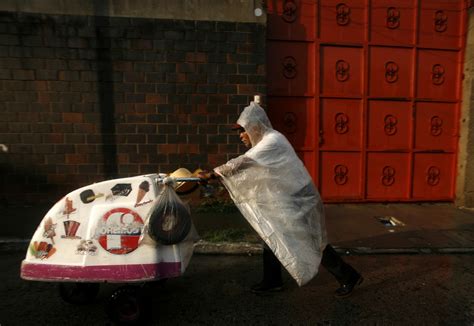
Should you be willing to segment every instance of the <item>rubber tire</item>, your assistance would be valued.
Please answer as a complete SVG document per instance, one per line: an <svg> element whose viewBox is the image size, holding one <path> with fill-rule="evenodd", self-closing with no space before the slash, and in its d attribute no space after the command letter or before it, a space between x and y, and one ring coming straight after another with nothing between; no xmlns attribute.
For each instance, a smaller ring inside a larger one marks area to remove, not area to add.
<svg viewBox="0 0 474 326"><path fill-rule="evenodd" d="M167 231L162 228L164 220L167 215L167 211L169 210L169 207L162 208L158 207L151 213L149 222L148 231L151 238L160 243L166 245L170 245L178 243L182 241L188 234L191 228L191 218L189 212L185 206L181 204L174 206L177 215L175 215L177 222L173 229Z"/></svg>
<svg viewBox="0 0 474 326"><path fill-rule="evenodd" d="M146 300L143 291L139 286L128 285L119 288L110 297L106 305L106 312L111 321L118 325L143 325L150 315L150 311L149 300Z"/></svg>
<svg viewBox="0 0 474 326"><path fill-rule="evenodd" d="M65 282L63 283L59 283L59 294L62 299L66 302L72 304L82 305L92 303L98 295L100 288L100 283L85 283L79 282L73 283Z"/></svg>

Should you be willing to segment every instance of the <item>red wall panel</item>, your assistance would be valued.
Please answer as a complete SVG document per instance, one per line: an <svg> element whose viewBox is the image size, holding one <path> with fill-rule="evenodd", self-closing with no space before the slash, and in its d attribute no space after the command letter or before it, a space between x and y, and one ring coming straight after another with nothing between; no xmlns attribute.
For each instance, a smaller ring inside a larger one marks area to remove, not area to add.
<svg viewBox="0 0 474 326"><path fill-rule="evenodd" d="M391 153L369 153L367 163L367 198L374 199L409 199L410 172L410 158L409 154Z"/></svg>
<svg viewBox="0 0 474 326"><path fill-rule="evenodd" d="M369 149L374 150L399 150L406 151L410 149L412 126L412 113L411 102L393 101L376 101L374 100L369 102L368 113L368 135L367 140Z"/></svg>
<svg viewBox="0 0 474 326"><path fill-rule="evenodd" d="M462 15L467 13L463 9L465 1L461 0L421 0L421 8L419 16L419 25L418 34L420 46L434 48L457 48L461 47L461 39L462 23L463 19Z"/></svg>
<svg viewBox="0 0 474 326"><path fill-rule="evenodd" d="M323 150L361 150L362 140L362 100L333 99L322 99L320 111L322 118L320 132L321 142L319 147Z"/></svg>
<svg viewBox="0 0 474 326"><path fill-rule="evenodd" d="M363 93L363 71L364 67L363 52L363 48L343 47L322 46L320 59L321 65L321 89L323 95L338 96L361 96Z"/></svg>
<svg viewBox="0 0 474 326"><path fill-rule="evenodd" d="M412 96L413 72L413 50L400 48L386 47L371 47L370 52L370 70L369 95L379 97L408 97Z"/></svg>
<svg viewBox="0 0 474 326"><path fill-rule="evenodd" d="M315 22L316 12L316 4L312 2L300 0L295 0L291 1L267 1L267 39L288 40L314 40L316 26Z"/></svg>
<svg viewBox="0 0 474 326"><path fill-rule="evenodd" d="M269 68L267 71L267 78L272 81L268 86L268 94L280 96L284 95L299 96L310 96L314 95L314 76L316 72L314 65L314 48L312 44L300 42L285 42L267 41L267 63Z"/></svg>
<svg viewBox="0 0 474 326"><path fill-rule="evenodd" d="M365 41L365 27L367 23L366 0L347 0L343 1L337 0L320 0L320 14L319 18L320 32L320 36L323 41L358 43Z"/></svg>
<svg viewBox="0 0 474 326"><path fill-rule="evenodd" d="M455 127L456 109L456 105L451 103L441 103L419 102L416 106L416 117L415 148L429 150L451 151L455 150L458 137Z"/></svg>
<svg viewBox="0 0 474 326"><path fill-rule="evenodd" d="M371 2L372 5L370 11L370 41L380 44L400 45L403 44L414 44L416 35L416 18L415 16L416 0L376 0Z"/></svg>
<svg viewBox="0 0 474 326"><path fill-rule="evenodd" d="M284 134L290 142L297 150L304 149L313 149L316 136L314 131L315 119L315 104L313 99L309 98L297 98L273 97L268 100L268 104L271 109L268 113L274 128Z"/></svg>
<svg viewBox="0 0 474 326"><path fill-rule="evenodd" d="M438 154L420 153L415 155L414 159L413 184L413 198L419 200L439 200L452 198L453 192L454 154Z"/></svg>
<svg viewBox="0 0 474 326"><path fill-rule="evenodd" d="M338 199L357 199L361 198L361 157L360 153L335 152L323 152L321 155L321 193L325 198Z"/></svg>
<svg viewBox="0 0 474 326"><path fill-rule="evenodd" d="M444 99L453 100L459 97L457 93L459 80L459 67L461 63L458 51L419 50L418 53L417 76L417 97L428 99L437 99L442 100Z"/></svg>

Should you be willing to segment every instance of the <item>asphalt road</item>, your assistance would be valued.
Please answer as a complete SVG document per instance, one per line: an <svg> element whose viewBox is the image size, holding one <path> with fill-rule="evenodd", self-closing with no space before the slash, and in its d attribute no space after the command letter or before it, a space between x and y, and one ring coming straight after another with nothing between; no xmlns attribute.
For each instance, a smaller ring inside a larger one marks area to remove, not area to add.
<svg viewBox="0 0 474 326"><path fill-rule="evenodd" d="M195 255L185 275L168 281L165 285L155 287L152 303L153 311L151 325L457 325L474 325L474 260L472 255L418 255L352 256L344 258L363 273L365 281L350 298L343 299L333 298L333 292L337 286L335 280L324 270L306 286L299 289L287 274L285 292L263 297L252 294L247 288L260 278L261 256L217 256ZM63 302L57 294L57 286L47 283L22 281L19 277L19 267L25 253L17 252L0 252L0 326L17 325L111 325L103 308L108 297L117 285L103 285L96 301L84 306L76 306Z"/></svg>

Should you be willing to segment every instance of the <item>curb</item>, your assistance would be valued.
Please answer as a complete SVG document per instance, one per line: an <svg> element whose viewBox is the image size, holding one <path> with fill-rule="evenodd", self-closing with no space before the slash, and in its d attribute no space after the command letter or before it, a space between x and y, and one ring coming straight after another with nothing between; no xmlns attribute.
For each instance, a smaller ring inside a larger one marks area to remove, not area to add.
<svg viewBox="0 0 474 326"><path fill-rule="evenodd" d="M417 248L369 248L365 247L343 248L334 246L335 250L340 254L347 255L410 255L447 255L470 254L474 254L474 248L468 247L462 247L454 248L456 247L446 248L425 248L421 247Z"/></svg>
<svg viewBox="0 0 474 326"><path fill-rule="evenodd" d="M216 255L220 254L225 255L258 255L262 253L263 248L261 244L257 244L244 242L238 242L234 243L228 242L223 242L217 243L200 240L194 244L194 254L203 254ZM29 239L15 239L0 239L0 252L26 252L30 241Z"/></svg>
<svg viewBox="0 0 474 326"><path fill-rule="evenodd" d="M447 255L474 254L474 247L469 247L433 248L428 247L408 248L379 248L357 247L346 248L334 246L334 248L339 254L349 256L374 255ZM194 244L194 254L211 255L261 255L263 250L262 244L245 242L221 242L217 243L200 240ZM26 252L30 239L0 239L0 252Z"/></svg>
<svg viewBox="0 0 474 326"><path fill-rule="evenodd" d="M345 248L336 246L332 246L339 254L349 256L376 255L447 255L470 254L474 254L474 248L469 247L463 248L462 247L458 248L453 247L449 248L379 248L357 247ZM241 255L256 255L262 254L263 248L261 244L239 243L211 243L203 241L200 241L194 245L194 253L199 254L225 254L230 255L234 254Z"/></svg>
<svg viewBox="0 0 474 326"><path fill-rule="evenodd" d="M262 245L257 243L239 242L232 243L230 242L226 242L214 243L201 240L194 244L194 253L199 254L212 254L217 255L221 254L226 255L258 255L262 254L263 249Z"/></svg>

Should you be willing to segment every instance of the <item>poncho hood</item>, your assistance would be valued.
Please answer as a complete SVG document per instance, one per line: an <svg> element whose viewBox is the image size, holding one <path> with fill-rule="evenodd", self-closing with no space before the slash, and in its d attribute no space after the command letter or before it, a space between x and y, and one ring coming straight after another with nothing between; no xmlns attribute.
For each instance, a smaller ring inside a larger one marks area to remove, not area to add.
<svg viewBox="0 0 474 326"><path fill-rule="evenodd" d="M269 119L264 110L264 109L254 102L250 102L252 103L244 109L236 123L243 127L249 135L252 146L254 148L257 144L263 137L266 133L273 129Z"/></svg>

